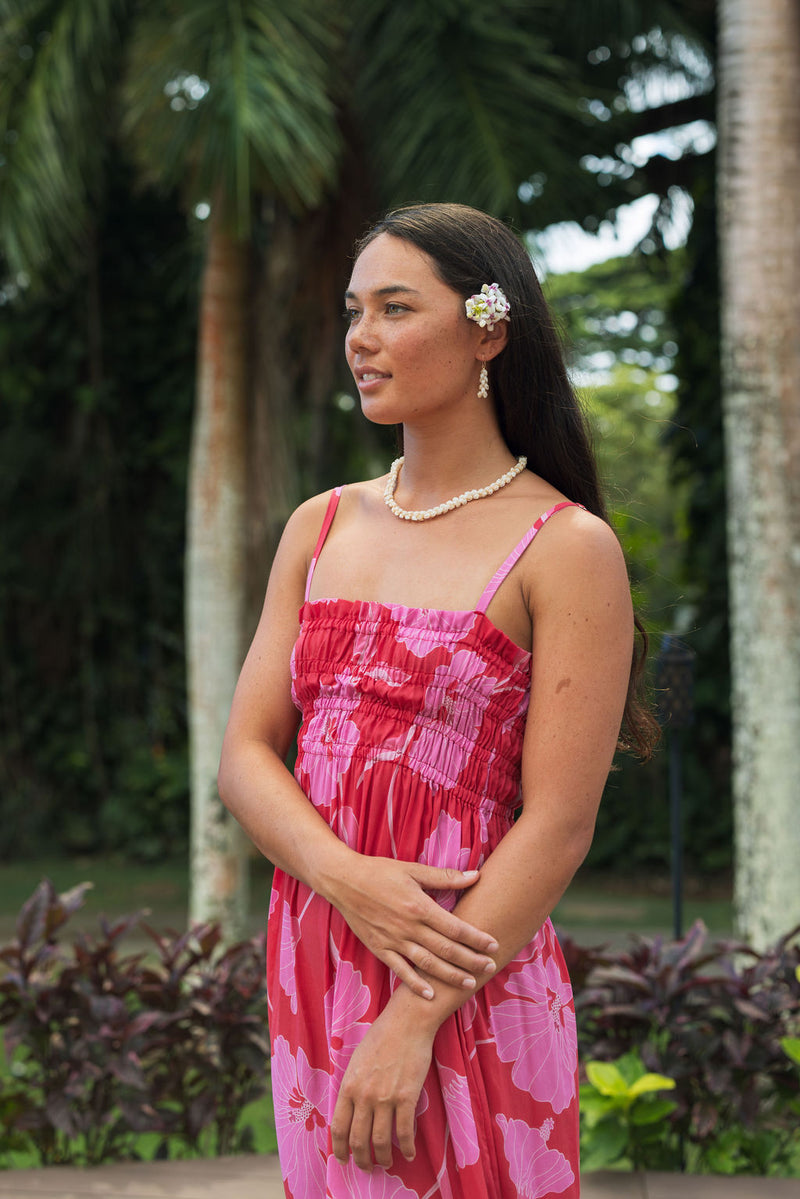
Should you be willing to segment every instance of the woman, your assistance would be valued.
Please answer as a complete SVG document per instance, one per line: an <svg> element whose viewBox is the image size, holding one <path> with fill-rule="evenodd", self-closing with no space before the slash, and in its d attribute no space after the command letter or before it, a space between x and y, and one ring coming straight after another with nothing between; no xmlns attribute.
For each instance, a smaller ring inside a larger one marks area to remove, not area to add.
<svg viewBox="0 0 800 1199"><path fill-rule="evenodd" d="M280 1154L287 1196L484 1197L579 1195L575 1014L566 969L548 915L586 854L624 713L631 738L645 749L651 729L633 694L639 665L625 564L602 507L592 455L548 312L527 253L500 221L459 205L424 205L392 212L360 242L347 295L347 358L368 420L402 426L404 459L385 477L310 499L291 516L275 560L260 623L237 688L219 770L222 798L276 870L270 908L268 959L273 1089ZM294 780L282 764L298 724L302 712Z"/></svg>

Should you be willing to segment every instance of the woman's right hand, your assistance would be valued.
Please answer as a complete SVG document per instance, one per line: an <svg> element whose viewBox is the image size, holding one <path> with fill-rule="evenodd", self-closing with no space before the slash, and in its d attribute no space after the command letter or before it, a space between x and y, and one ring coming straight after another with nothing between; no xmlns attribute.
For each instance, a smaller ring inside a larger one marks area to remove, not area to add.
<svg viewBox="0 0 800 1199"><path fill-rule="evenodd" d="M449 891L466 889L478 881L479 871L463 871L354 853L348 861L348 867L326 890L326 896L341 914L360 941L418 996L432 999L433 989L423 976L470 990L495 971L495 963L489 955L497 950L497 943L491 935L449 913L425 892L429 890Z"/></svg>

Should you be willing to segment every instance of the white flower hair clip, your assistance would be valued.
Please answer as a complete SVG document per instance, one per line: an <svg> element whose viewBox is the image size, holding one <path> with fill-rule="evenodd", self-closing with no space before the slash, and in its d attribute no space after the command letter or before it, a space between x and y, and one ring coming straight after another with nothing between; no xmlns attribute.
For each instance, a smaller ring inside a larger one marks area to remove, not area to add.
<svg viewBox="0 0 800 1199"><path fill-rule="evenodd" d="M481 327L492 331L495 324L501 321L509 321L510 304L502 290L497 283L482 285L481 292L473 295L465 301L466 314L469 319L474 321Z"/></svg>

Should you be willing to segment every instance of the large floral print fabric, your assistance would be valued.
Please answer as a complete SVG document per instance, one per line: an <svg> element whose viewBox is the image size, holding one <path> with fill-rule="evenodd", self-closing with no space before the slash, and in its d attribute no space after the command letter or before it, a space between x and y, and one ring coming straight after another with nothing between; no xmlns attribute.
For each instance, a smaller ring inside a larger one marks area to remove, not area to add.
<svg viewBox="0 0 800 1199"><path fill-rule="evenodd" d="M352 1052L385 1005L396 982L388 970L364 948L332 906L292 878L277 870L270 907L268 968L275 1118L286 1193L291 1199L395 1199L445 1199L576 1198L579 1194L575 1016L566 968L549 920L516 958L443 1024L435 1039L432 1064L417 1107L416 1160L408 1163L396 1148L391 1168L362 1173L351 1160L345 1168L332 1157L329 1127L340 1083ZM359 852L464 869L480 865L509 828L519 799L520 760L530 684L530 658L480 612L447 612L342 600L306 602L292 662L293 695L302 715L295 777L338 836ZM436 897L450 909L457 899L452 891Z"/></svg>

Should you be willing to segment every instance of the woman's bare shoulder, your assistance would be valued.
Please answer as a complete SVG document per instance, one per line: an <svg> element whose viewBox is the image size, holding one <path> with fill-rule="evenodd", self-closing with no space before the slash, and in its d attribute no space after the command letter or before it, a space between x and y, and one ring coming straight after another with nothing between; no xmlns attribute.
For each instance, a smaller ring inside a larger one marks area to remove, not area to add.
<svg viewBox="0 0 800 1199"><path fill-rule="evenodd" d="M578 506L571 505L552 514L537 534L535 552L523 559L523 575L532 595L587 588L589 594L598 597L604 589L628 588L627 570L621 546L614 531L606 520Z"/></svg>
<svg viewBox="0 0 800 1199"><path fill-rule="evenodd" d="M286 523L281 546L294 550L310 561L334 491L339 490L340 498L337 510L337 521L347 520L350 516L381 501L385 477L351 483L319 493L302 502L293 512Z"/></svg>
<svg viewBox="0 0 800 1199"><path fill-rule="evenodd" d="M341 493L337 514L344 515L357 509L363 505L371 505L382 499L386 476L379 478L353 482L318 494L307 499L296 508L287 523L287 528L297 533L316 528L318 534L324 520L327 509L335 489Z"/></svg>

